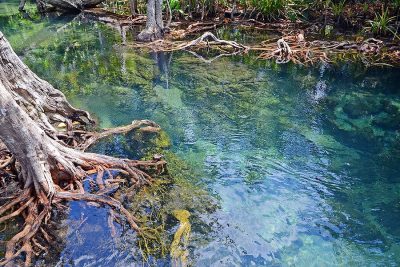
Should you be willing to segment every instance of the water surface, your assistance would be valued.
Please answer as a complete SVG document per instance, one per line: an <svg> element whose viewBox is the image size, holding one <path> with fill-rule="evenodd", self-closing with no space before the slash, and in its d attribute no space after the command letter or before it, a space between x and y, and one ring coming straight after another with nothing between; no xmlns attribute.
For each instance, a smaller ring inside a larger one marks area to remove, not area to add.
<svg viewBox="0 0 400 267"><path fill-rule="evenodd" d="M359 64L345 62L334 65L321 64L313 67L286 65L278 65L273 62L257 60L254 55L224 57L207 64L185 52L169 53L153 53L132 49L121 44L133 40L128 31L127 41L123 39L118 31L97 23L71 22L60 20L41 20L19 23L2 16L0 28L11 41L17 52L36 73L63 91L74 105L88 110L98 118L101 127L111 127L130 123L133 119L150 119L160 124L171 140L169 151L185 164L191 174L184 177L188 182L206 190L218 207L207 212L195 205L189 210L198 218L193 221L190 249L190 263L197 266L395 266L400 265L400 135L400 73L398 69L366 68ZM110 230L107 226L107 207L98 208L75 202L70 205L71 213L65 220L68 227L64 245L54 261L67 266L89 266L132 265L142 261L134 256L137 251L134 233L118 225L118 241L110 240ZM131 156L116 139L113 145L100 151L123 156ZM227 30L217 34L249 40L235 30ZM168 258L153 257L152 264L169 265ZM179 223L171 219L168 226L172 234ZM79 227L67 222L78 222L83 215L86 219ZM177 197L171 205L181 206Z"/></svg>

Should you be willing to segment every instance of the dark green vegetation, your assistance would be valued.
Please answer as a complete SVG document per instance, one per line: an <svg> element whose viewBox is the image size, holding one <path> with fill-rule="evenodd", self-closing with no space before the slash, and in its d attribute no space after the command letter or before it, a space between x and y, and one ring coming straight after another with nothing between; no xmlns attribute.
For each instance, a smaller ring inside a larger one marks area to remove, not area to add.
<svg viewBox="0 0 400 267"><path fill-rule="evenodd" d="M377 36L387 36L398 39L400 2L396 0L392 1L356 0L319 0L315 1L305 0L168 0L173 16L176 20L183 19L208 19L220 18L255 19L260 21L277 22L300 22L317 24L320 28L321 33L331 32L332 28L340 32L347 31L360 32ZM106 0L105 5L110 11L122 14L130 14L129 4L131 0ZM137 11L142 14L146 14L146 1L137 0ZM164 13L168 14L169 10L168 5L164 2Z"/></svg>
<svg viewBox="0 0 400 267"><path fill-rule="evenodd" d="M125 200L156 240L146 244L125 227L116 224L116 238L112 238L107 222L108 208L94 207L78 202L71 203L68 214L60 217L59 233L63 241L58 253L54 253L44 262L62 262L81 266L85 264L124 265L145 260L151 263L168 264L170 244L181 222L175 217L177 209L190 211L191 235L189 247L189 262L199 266L236 264L261 266L280 265L377 265L394 266L400 264L400 205L399 157L400 147L400 98L398 69L365 68L360 64L345 63L310 67L277 64L270 61L260 61L250 55L220 59L207 65L185 52L169 54L133 50L120 46L121 40L119 34L99 23L83 23L46 20L38 22L8 22L0 26L24 61L38 74L65 92L75 106L86 108L98 117L102 127L122 125L134 119L148 118L158 122L164 130L159 136L141 133L106 140L93 149L111 155L145 159L154 152L165 154L171 178L161 176L159 184ZM15 230L6 227L2 238ZM246 39L246 33L229 35ZM57 33L61 25L68 25ZM124 198L124 190L118 196Z"/></svg>

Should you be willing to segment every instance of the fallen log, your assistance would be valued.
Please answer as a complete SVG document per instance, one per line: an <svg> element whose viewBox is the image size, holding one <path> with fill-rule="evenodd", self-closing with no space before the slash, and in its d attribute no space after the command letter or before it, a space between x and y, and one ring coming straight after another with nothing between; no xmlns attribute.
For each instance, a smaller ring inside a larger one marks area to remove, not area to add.
<svg viewBox="0 0 400 267"><path fill-rule="evenodd" d="M101 3L105 1L106 0L42 0L43 3L47 5L51 5L53 7L57 9L66 10L75 10L79 11L87 8L94 7Z"/></svg>

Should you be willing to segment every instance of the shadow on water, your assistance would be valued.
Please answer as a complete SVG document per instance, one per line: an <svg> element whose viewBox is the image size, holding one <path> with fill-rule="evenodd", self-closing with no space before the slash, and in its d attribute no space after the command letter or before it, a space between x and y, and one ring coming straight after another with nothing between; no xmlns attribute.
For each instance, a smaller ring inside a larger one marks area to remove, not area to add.
<svg viewBox="0 0 400 267"><path fill-rule="evenodd" d="M76 106L87 109L98 117L102 128L126 124L135 119L151 119L160 124L165 132L153 141L138 134L110 139L94 148L104 153L133 158L150 157L149 151L166 154L173 180L144 192L142 196L158 196L154 199L143 197L129 200L131 209L147 220L152 228L160 227L165 231L149 257L154 265L170 265L168 251L175 233L183 223L174 216L174 210L190 211L191 235L189 246L189 263L199 266L275 266L287 265L310 266L375 265L395 266L400 264L400 183L399 179L400 147L400 94L398 86L399 69L367 68L355 63L345 63L309 67L290 65L278 65L270 61L261 61L250 55L221 58L208 64L184 52L169 54L132 50L119 44L132 38L128 31L125 37L101 24L72 23L61 32L56 32L52 23L40 27L33 23L26 30L24 42L40 39L27 48L20 43L19 51L24 51L24 61L38 74L62 90ZM64 221L67 237L57 261L76 266L105 265L125 266L142 260L137 236L122 225L117 225L118 238L114 242L106 222L110 209L74 202L69 205L68 217ZM49 32L40 38L29 34L37 26ZM8 30L11 41L17 43L19 34Z"/></svg>

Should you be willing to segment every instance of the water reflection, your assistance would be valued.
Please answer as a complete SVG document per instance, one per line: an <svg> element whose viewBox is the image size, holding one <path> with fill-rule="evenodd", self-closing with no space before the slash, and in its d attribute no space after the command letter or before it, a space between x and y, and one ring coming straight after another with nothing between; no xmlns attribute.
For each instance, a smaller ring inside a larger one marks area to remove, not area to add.
<svg viewBox="0 0 400 267"><path fill-rule="evenodd" d="M171 138L173 152L196 172L196 180L186 177L188 182L202 184L219 202L220 208L210 213L197 210L198 221L192 224L193 236L190 245L190 256L193 264L199 266L275 266L288 265L311 266L354 265L385 265L394 266L400 264L400 228L397 222L400 217L399 137L400 93L397 86L400 75L397 69L366 69L356 64L324 65L313 68L290 65L283 65L257 60L251 55L221 58L211 63L205 63L186 53L156 53L150 54L114 45L123 42L119 34L99 24L91 25L74 25L25 52L25 61L39 74L61 88L76 105L89 110L98 116L103 127L125 124L134 119L147 118L158 122ZM72 239L67 241L62 257L66 260L79 260L76 250L85 251L88 240L78 246ZM121 238L129 244L129 249L98 250L102 258L112 257L112 253L130 254L134 237L122 233ZM95 243L107 242L101 235L109 231L104 229L94 236L88 233L86 238L100 238ZM110 263L127 263L122 256ZM104 225L104 218L96 218L95 224ZM170 221L171 230L180 224L176 221ZM176 206L182 205L178 196L172 203ZM80 210L72 203L71 212ZM116 245L107 243L104 247Z"/></svg>

